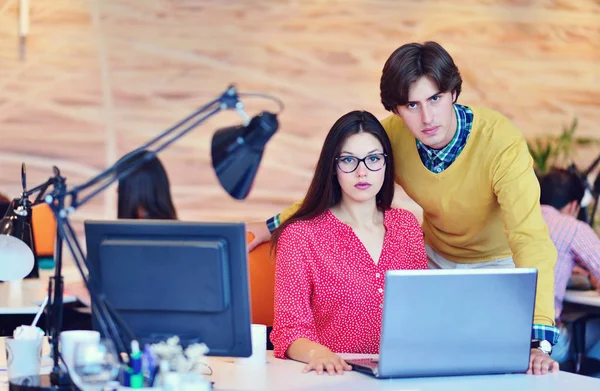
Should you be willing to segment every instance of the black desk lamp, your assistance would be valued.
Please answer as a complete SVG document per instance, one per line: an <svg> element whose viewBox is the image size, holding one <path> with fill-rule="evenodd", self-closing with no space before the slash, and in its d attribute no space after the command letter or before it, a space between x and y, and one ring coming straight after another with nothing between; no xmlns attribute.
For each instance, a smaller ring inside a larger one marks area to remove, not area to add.
<svg viewBox="0 0 600 391"><path fill-rule="evenodd" d="M591 164L588 168L580 172L573 162L568 168L570 172L575 174L579 178L585 189L585 190L590 192L592 199L586 208L581 207L578 217L578 219L588 224L593 228L595 221L595 215L598 207L600 196L600 172L597 173L594 183L592 184L588 181L588 177L600 163L600 154Z"/></svg>
<svg viewBox="0 0 600 391"><path fill-rule="evenodd" d="M71 390L70 378L59 366L59 335L62 328L63 285L62 270L62 245L64 241L72 254L74 261L89 292L93 304L98 311L97 316L99 326L105 336L113 341L119 353L128 353L128 348L134 336L101 292L89 283L84 266L92 276L95 272L90 267L68 218L76 209L99 194L112 184L134 172L146 162L210 117L224 110L235 109L245 121L244 125L220 130L215 134L212 144L212 161L220 183L231 196L237 199L244 199L248 194L262 156L265 145L277 130L278 126L276 115L268 112L263 112L249 121L239 97L261 97L276 101L281 112L283 106L282 102L271 96L260 94L238 94L234 86L230 86L223 94L156 137L123 157L119 162L119 169L114 165L83 184L71 189L67 188L65 179L57 168L53 168L54 174L47 182L27 192L28 196L38 192L37 200L43 199L51 208L57 220L57 235L55 257L55 275L50 279L49 290L49 304L46 308L48 318L50 322L49 335L53 350L53 368L50 376L37 376L10 381L10 391L33 390ZM128 157L136 156L135 152L143 149L150 151L141 159L132 159L128 162ZM81 198L78 197L84 192L90 192ZM3 254L0 252L0 266L2 261ZM50 187L50 192L45 194Z"/></svg>
<svg viewBox="0 0 600 391"><path fill-rule="evenodd" d="M19 280L23 278L35 278L39 277L39 269L36 255L34 237L32 231L32 203L29 199L29 194L26 187L26 167L24 162L21 167L22 194L20 198L16 198L8 204L4 216L0 221L0 255L0 281L4 281Z"/></svg>
<svg viewBox="0 0 600 391"><path fill-rule="evenodd" d="M593 203L591 204L589 209L590 213L588 224L593 228L595 221L595 215L597 210L600 197L600 172L598 172L595 180L593 185L591 186L591 190L593 198ZM600 154L594 161L583 173L586 178L596 167L600 162Z"/></svg>

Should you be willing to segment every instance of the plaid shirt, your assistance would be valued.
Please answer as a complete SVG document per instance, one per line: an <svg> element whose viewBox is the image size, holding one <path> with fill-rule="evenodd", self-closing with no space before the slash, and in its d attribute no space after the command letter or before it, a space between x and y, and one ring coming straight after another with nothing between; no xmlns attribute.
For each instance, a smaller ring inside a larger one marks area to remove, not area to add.
<svg viewBox="0 0 600 391"><path fill-rule="evenodd" d="M436 150L428 147L417 140L416 145L423 164L432 172L439 173L446 169L453 163L465 146L471 132L473 121L473 114L470 108L458 104L454 104L454 108L457 118L457 130L454 137L450 143L441 150ZM554 345L558 340L560 333L558 328L551 326L539 324L534 324L532 330L532 339L545 340ZM267 219L267 226L272 233L280 224L279 214Z"/></svg>
<svg viewBox="0 0 600 391"><path fill-rule="evenodd" d="M447 146L440 150L436 150L425 145L421 141L416 140L417 148L422 161L426 168L432 172L436 173L440 173L449 167L455 160L465 146L470 134L473 122L473 113L470 108L458 104L454 104L454 108L457 120L457 130L452 140Z"/></svg>
<svg viewBox="0 0 600 391"><path fill-rule="evenodd" d="M574 266L578 264L587 270L598 279L600 279L600 239L589 225L582 222L571 216L563 214L552 206L546 205L542 205L542 214L548 226L551 237L558 251L558 256L555 268L555 310L556 318L559 319L562 310L565 293L568 282L573 270Z"/></svg>

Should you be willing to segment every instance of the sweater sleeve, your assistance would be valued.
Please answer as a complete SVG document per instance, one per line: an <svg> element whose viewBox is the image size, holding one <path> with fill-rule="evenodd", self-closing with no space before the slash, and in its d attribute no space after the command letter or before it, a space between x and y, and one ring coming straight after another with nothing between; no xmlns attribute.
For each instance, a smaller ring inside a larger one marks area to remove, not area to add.
<svg viewBox="0 0 600 391"><path fill-rule="evenodd" d="M279 239L276 257L276 264L274 298L274 314L273 329L271 335L271 340L274 346L274 355L278 358L285 358L286 351L293 342L300 338L306 338L319 344L311 304L311 297L313 289L310 267L310 249L306 240L296 224L290 224L283 232Z"/></svg>
<svg viewBox="0 0 600 391"><path fill-rule="evenodd" d="M514 138L497 155L492 164L493 190L500 206L505 229L516 266L524 268L537 268L538 276L534 320L535 324L554 326L554 268L557 257L557 251L549 235L548 229L541 214L539 184L533 170L533 162L522 134Z"/></svg>
<svg viewBox="0 0 600 391"><path fill-rule="evenodd" d="M292 205L282 211L279 215L280 224L286 220L294 214L299 209L302 204L303 200L299 200Z"/></svg>

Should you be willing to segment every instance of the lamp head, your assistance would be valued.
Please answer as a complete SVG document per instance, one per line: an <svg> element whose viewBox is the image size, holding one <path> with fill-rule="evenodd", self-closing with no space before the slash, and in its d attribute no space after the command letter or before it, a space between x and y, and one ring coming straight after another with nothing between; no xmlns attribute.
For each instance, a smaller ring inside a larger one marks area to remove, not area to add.
<svg viewBox="0 0 600 391"><path fill-rule="evenodd" d="M28 199L23 198L14 200L10 204L5 215L0 221L0 280L5 281L19 280L24 278L31 272L34 266L33 242L32 233L29 217L31 210L31 206Z"/></svg>
<svg viewBox="0 0 600 391"><path fill-rule="evenodd" d="M254 117L247 126L243 125L221 129L214 133L212 144L212 165L223 188L233 197L239 200L245 199L250 190L261 160L265 145L278 129L278 121L276 115L268 112L263 112L259 115Z"/></svg>

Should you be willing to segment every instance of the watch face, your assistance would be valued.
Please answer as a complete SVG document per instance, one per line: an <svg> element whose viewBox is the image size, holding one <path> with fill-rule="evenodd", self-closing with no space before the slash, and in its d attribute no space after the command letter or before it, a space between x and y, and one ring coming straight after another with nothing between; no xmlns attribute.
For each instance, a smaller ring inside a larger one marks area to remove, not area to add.
<svg viewBox="0 0 600 391"><path fill-rule="evenodd" d="M540 342L540 348L545 352L551 352L552 348L552 346L549 341L543 340L541 341Z"/></svg>

